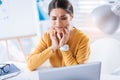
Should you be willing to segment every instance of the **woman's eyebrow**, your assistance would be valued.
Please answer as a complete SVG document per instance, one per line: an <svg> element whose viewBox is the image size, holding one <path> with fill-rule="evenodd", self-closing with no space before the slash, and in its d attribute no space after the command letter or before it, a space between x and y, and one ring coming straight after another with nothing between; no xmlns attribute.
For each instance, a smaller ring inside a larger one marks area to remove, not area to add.
<svg viewBox="0 0 120 80"><path fill-rule="evenodd" d="M53 15L52 17L57 17Z"/></svg>
<svg viewBox="0 0 120 80"><path fill-rule="evenodd" d="M66 17L66 15L62 15L59 17ZM53 17L58 17L56 16L50 16Z"/></svg>
<svg viewBox="0 0 120 80"><path fill-rule="evenodd" d="M66 15L62 15L61 17L66 17Z"/></svg>

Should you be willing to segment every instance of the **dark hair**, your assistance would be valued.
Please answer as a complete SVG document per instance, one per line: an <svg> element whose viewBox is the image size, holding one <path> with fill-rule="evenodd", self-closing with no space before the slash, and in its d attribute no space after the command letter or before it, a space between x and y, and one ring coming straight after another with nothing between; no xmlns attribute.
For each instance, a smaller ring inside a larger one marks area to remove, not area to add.
<svg viewBox="0 0 120 80"><path fill-rule="evenodd" d="M73 14L73 7L71 3L70 4L69 0L52 0L49 5L48 10L48 14L50 15L51 10L56 8L60 8L64 9L67 13L72 14Z"/></svg>

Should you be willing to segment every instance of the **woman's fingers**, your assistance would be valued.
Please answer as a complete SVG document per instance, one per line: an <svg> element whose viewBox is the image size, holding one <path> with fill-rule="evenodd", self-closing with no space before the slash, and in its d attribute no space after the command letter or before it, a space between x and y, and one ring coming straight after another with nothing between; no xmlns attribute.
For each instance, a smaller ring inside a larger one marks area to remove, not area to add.
<svg viewBox="0 0 120 80"><path fill-rule="evenodd" d="M51 27L49 31L50 33L51 38L54 37L56 32L55 31L53 27Z"/></svg>
<svg viewBox="0 0 120 80"><path fill-rule="evenodd" d="M60 41L62 37L60 34L60 33L57 33L57 36Z"/></svg>
<svg viewBox="0 0 120 80"><path fill-rule="evenodd" d="M64 36L68 36L70 32L68 28L65 28L62 32L63 37Z"/></svg>
<svg viewBox="0 0 120 80"><path fill-rule="evenodd" d="M50 37L52 41L52 45L51 45L53 50L56 51L54 50L58 49L58 45L59 45L57 37L57 33L55 29L53 28L51 28L50 31Z"/></svg>

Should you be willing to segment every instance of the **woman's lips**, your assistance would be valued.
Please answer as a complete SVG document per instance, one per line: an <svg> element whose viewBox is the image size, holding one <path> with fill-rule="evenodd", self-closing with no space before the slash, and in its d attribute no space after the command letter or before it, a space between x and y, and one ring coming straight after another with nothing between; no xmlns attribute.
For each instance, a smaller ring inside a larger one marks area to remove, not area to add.
<svg viewBox="0 0 120 80"><path fill-rule="evenodd" d="M63 29L63 27L56 27L56 29Z"/></svg>

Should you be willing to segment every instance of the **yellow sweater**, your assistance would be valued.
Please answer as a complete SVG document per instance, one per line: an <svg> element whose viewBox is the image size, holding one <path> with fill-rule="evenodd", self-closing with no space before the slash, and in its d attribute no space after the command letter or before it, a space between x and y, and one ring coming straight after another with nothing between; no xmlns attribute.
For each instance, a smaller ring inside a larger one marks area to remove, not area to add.
<svg viewBox="0 0 120 80"><path fill-rule="evenodd" d="M89 40L88 36L81 31L75 28L72 35L71 36L70 41L69 39L68 44L70 48L70 50L68 51L60 51L59 49L54 52L53 51L51 47L51 43L52 45L49 32L46 32L41 39L37 47L28 58L27 63L28 63L28 67L30 70L34 70L38 68L41 64L42 65L48 58L50 62L53 67L69 66L72 65L81 64L86 63L89 57L90 53L90 49Z"/></svg>

